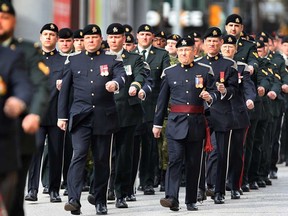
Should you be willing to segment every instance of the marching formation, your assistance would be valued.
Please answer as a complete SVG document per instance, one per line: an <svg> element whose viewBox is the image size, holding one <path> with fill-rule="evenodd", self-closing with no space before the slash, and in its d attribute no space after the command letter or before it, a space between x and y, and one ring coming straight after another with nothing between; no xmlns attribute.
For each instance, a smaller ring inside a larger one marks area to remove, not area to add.
<svg viewBox="0 0 288 216"><path fill-rule="evenodd" d="M172 211L179 211L179 186L186 186L185 203L189 212L198 210L197 203L206 200L209 195L216 204L224 204L227 191L231 191L231 199L241 199L241 194L273 184L271 179L277 179L277 162L285 160L288 166L287 114L288 106L288 36L274 35L264 32L253 35L245 33L242 18L239 14L231 14L226 18L224 31L217 27L210 27L202 34L194 31L187 35L167 34L163 31L155 32L149 24L141 24L135 33L129 24L111 23L104 32L96 23L74 31L69 28L58 29L55 23L46 23L40 30L40 45L16 38L13 34L16 23L15 10L11 4L0 0L0 63L1 67L0 78L0 215L24 216L23 201L36 202L41 178L45 193L49 194L51 203L63 202L59 190L65 188L63 196L68 196L64 209L74 215L81 215L82 191L89 191L88 202L95 206L97 216L108 214L107 200L115 200L115 208L129 208L127 203L137 201L136 189L147 195L154 195L157 187L164 194L159 203ZM139 176L139 185L134 184Z"/></svg>

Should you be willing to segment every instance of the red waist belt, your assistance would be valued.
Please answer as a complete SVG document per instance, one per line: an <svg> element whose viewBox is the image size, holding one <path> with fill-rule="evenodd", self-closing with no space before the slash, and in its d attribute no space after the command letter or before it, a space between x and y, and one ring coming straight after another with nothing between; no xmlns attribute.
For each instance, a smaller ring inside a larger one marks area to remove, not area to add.
<svg viewBox="0 0 288 216"><path fill-rule="evenodd" d="M171 112L182 113L192 113L196 114L200 113L204 113L204 107L202 106L186 105L171 105L170 110Z"/></svg>

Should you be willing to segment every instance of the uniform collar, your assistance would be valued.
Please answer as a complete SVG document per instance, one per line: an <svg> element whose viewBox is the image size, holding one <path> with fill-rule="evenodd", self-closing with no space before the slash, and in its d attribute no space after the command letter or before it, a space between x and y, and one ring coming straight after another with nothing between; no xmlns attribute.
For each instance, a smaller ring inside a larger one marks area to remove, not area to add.
<svg viewBox="0 0 288 216"><path fill-rule="evenodd" d="M42 50L42 55L48 57L48 56L52 56L58 53L59 52L55 49L49 52L46 52Z"/></svg>
<svg viewBox="0 0 288 216"><path fill-rule="evenodd" d="M101 50L100 49L94 52L91 52L85 51L85 54L92 57L95 56L97 56L101 54Z"/></svg>
<svg viewBox="0 0 288 216"><path fill-rule="evenodd" d="M188 69L186 68L192 68L194 64L194 62L191 63L187 65L181 64L180 64L182 68Z"/></svg>
<svg viewBox="0 0 288 216"><path fill-rule="evenodd" d="M214 56L209 56L207 53L206 59L210 61L215 61L219 60L220 56L220 53L218 53L218 54Z"/></svg>
<svg viewBox="0 0 288 216"><path fill-rule="evenodd" d="M11 43L13 38L11 37L10 37L1 43L3 47L8 47Z"/></svg>

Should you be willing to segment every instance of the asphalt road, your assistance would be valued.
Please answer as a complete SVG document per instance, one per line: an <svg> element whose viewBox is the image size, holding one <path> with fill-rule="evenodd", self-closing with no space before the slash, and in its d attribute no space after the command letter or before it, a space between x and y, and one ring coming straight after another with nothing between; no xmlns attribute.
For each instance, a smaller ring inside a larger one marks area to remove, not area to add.
<svg viewBox="0 0 288 216"><path fill-rule="evenodd" d="M288 167L283 164L279 165L278 179L272 181L272 186L268 186L264 188L246 193L243 194L239 200L231 200L230 196L230 192L226 191L226 197L225 204L221 205L215 205L213 201L208 196L208 199L202 203L198 203L199 210L196 212L187 211L184 200L185 194L185 188L180 187L180 195L179 199L181 209L177 212L173 212L168 209L161 206L159 202L160 198L164 197L164 193L156 189L155 195L144 195L140 192L136 193L137 202L128 202L129 208L125 209L119 209L115 208L115 202L109 202L107 206L108 208L108 215L127 216L164 216L171 215L176 216L181 215L206 216L229 216L239 215L244 216L288 216ZM50 203L49 196L39 193L37 202L31 202L25 201L25 210L27 216L67 216L71 213L64 210L64 205L67 200L67 196L62 196L62 203ZM88 192L83 192L81 199L82 209L81 207L82 216L89 216L96 215L95 207L89 204L87 200ZM42 187L38 190L42 193ZM63 190L61 190L61 195L63 194Z"/></svg>

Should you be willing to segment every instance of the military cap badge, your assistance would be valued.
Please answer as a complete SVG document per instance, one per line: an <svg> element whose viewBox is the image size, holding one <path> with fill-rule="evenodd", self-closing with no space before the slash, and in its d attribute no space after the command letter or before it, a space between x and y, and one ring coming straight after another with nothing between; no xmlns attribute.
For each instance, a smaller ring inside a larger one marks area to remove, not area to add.
<svg viewBox="0 0 288 216"><path fill-rule="evenodd" d="M187 43L184 39L181 43L183 47L184 46L188 44Z"/></svg>
<svg viewBox="0 0 288 216"><path fill-rule="evenodd" d="M240 23L240 22L239 18L236 18L235 21L236 23Z"/></svg>
<svg viewBox="0 0 288 216"><path fill-rule="evenodd" d="M7 12L9 9L8 5L4 3L1 5L1 9L3 12Z"/></svg>
<svg viewBox="0 0 288 216"><path fill-rule="evenodd" d="M164 36L164 32L162 31L161 30L161 35Z"/></svg>
<svg viewBox="0 0 288 216"><path fill-rule="evenodd" d="M149 26L146 25L144 28L146 31L150 30Z"/></svg>
<svg viewBox="0 0 288 216"><path fill-rule="evenodd" d="M50 29L55 29L55 27L52 23L50 26Z"/></svg>
<svg viewBox="0 0 288 216"><path fill-rule="evenodd" d="M128 39L126 40L130 42L131 41L131 37L129 36L128 35L126 39Z"/></svg>
<svg viewBox="0 0 288 216"><path fill-rule="evenodd" d="M215 30L212 32L213 36L217 36L218 35L216 30Z"/></svg>
<svg viewBox="0 0 288 216"><path fill-rule="evenodd" d="M96 33L97 31L96 27L93 27L92 30L93 33Z"/></svg>
<svg viewBox="0 0 288 216"><path fill-rule="evenodd" d="M118 32L118 28L116 27L114 27L113 30L114 33Z"/></svg>
<svg viewBox="0 0 288 216"><path fill-rule="evenodd" d="M230 36L228 39L228 42L233 42L232 38Z"/></svg>

